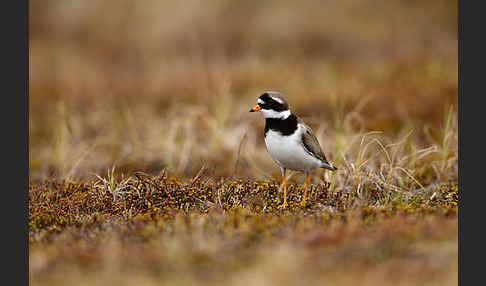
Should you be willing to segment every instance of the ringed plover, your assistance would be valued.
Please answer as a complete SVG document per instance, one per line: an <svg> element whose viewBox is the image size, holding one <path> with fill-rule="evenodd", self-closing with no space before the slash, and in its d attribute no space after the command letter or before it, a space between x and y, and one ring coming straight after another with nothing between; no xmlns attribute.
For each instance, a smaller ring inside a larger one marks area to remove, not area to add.
<svg viewBox="0 0 486 286"><path fill-rule="evenodd" d="M298 117L290 111L288 103L280 92L272 91L268 91L259 96L256 106L249 111L252 112L261 112L265 118L265 126L264 133L266 148L271 157L280 168L282 173L284 194L284 202L280 207L284 208L288 206L286 196L286 189L287 185L286 174L287 169L304 172L306 176L305 192L301 205L305 205L308 190L310 182L309 172L319 168L322 168L334 171L338 169L328 162L313 131Z"/></svg>

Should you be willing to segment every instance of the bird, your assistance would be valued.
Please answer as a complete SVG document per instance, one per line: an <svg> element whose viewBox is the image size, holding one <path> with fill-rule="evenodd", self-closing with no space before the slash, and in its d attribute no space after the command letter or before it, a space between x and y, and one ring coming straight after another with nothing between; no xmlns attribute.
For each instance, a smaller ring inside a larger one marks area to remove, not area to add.
<svg viewBox="0 0 486 286"><path fill-rule="evenodd" d="M282 175L282 182L284 193L284 201L278 208L285 208L288 206L287 199L287 186L286 171L290 170L302 172L306 175L304 196L301 202L301 206L305 206L310 180L310 172L320 168L335 171L338 169L327 160L318 141L311 128L301 119L293 113L291 111L288 103L281 92L275 91L266 91L258 97L256 106L250 109L250 112L261 112L265 118L264 139L267 151L275 163L280 167Z"/></svg>

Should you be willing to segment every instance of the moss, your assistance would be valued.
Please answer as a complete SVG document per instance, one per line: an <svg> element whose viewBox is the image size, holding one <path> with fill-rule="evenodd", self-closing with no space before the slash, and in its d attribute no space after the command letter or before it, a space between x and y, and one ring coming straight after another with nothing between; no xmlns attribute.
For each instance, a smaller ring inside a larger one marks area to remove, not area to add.
<svg viewBox="0 0 486 286"><path fill-rule="evenodd" d="M70 226L85 227L102 224L114 217L122 218L128 221L146 222L160 219L165 215L171 215L175 213L201 215L216 211L235 217L255 216L265 214L276 216L300 215L325 217L329 215L346 223L348 214L356 208L356 195L341 190L331 191L328 185L311 186L307 204L304 208L299 204L303 194L302 188L290 184L288 195L288 208L279 209L282 199L278 184L272 181L266 182L238 179L230 181L213 183L206 181L198 180L189 184L179 179L155 176L139 178L135 176L116 183L116 189L94 182L86 182L45 180L42 184L30 184L29 199L29 228L31 232L46 230L57 232ZM432 200L422 193L394 193L389 201L378 198L376 186L365 189L370 196L361 207L361 220L366 224L373 224L380 213L388 217L398 214L411 214L418 215L426 213L433 213L447 216L456 215L459 192L457 184L441 184Z"/></svg>

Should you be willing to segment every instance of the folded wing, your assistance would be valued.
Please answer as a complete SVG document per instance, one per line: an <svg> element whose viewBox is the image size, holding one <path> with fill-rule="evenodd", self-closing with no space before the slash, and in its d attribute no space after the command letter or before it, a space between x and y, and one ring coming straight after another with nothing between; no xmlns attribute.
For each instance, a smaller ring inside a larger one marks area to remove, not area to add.
<svg viewBox="0 0 486 286"><path fill-rule="evenodd" d="M330 164L327 160L325 156L317 139L313 133L310 127L308 126L299 119L299 123L302 127L303 128L302 135L302 143L304 148L308 153L317 158L321 160L323 164L322 167L331 170L338 170Z"/></svg>

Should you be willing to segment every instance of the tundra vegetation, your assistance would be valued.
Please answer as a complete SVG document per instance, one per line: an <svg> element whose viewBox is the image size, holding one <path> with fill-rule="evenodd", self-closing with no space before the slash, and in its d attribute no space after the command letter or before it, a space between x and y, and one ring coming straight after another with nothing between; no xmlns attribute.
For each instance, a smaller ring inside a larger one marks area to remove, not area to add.
<svg viewBox="0 0 486 286"><path fill-rule="evenodd" d="M37 1L30 1L29 150L29 277L31 285L354 285L456 285L458 276L458 188L457 50L457 1L338 1L259 1L124 1ZM329 161L338 167L338 172L313 171L307 206L298 205L303 195L304 179L298 172L290 175L288 193L289 208L281 210L280 171L266 151L263 139L264 118L248 112L264 89L283 91L293 111L311 125Z"/></svg>

